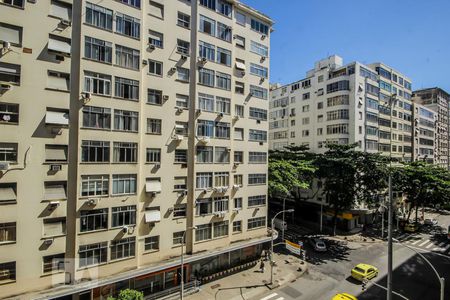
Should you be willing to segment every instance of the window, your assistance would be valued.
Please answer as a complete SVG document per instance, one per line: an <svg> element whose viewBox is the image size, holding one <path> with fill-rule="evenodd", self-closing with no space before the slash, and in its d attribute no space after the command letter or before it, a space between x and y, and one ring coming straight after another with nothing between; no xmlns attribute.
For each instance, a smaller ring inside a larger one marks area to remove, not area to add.
<svg viewBox="0 0 450 300"><path fill-rule="evenodd" d="M107 263L107 242L101 242L103 243L98 243L86 245L81 245L78 252L79 256L79 266L80 268L103 263Z"/></svg>
<svg viewBox="0 0 450 300"><path fill-rule="evenodd" d="M203 58L205 58L210 61L215 61L215 46L211 44L201 41L199 41L199 56Z"/></svg>
<svg viewBox="0 0 450 300"><path fill-rule="evenodd" d="M178 232L174 232L173 235L173 245L182 245L180 244L184 243L183 238L185 231L180 231Z"/></svg>
<svg viewBox="0 0 450 300"><path fill-rule="evenodd" d="M90 25L108 30L112 30L113 18L113 11L109 9L87 2L86 5L86 23L90 24Z"/></svg>
<svg viewBox="0 0 450 300"><path fill-rule="evenodd" d="M102 62L111 63L112 63L112 44L113 43L102 40L86 36L85 37L85 57L94 60Z"/></svg>
<svg viewBox="0 0 450 300"><path fill-rule="evenodd" d="M202 15L200 15L200 27L199 31L214 36L216 31L215 32L215 27L216 25L214 20L206 17Z"/></svg>
<svg viewBox="0 0 450 300"><path fill-rule="evenodd" d="M231 75L223 73L217 72L216 73L216 87L222 89L227 90L231 90Z"/></svg>
<svg viewBox="0 0 450 300"><path fill-rule="evenodd" d="M234 198L234 207L237 211L238 210L242 209L243 205L243 199L240 197L236 198Z"/></svg>
<svg viewBox="0 0 450 300"><path fill-rule="evenodd" d="M136 206L124 206L122 207L113 207L112 210L112 227L118 227L122 226L135 225L136 223Z"/></svg>
<svg viewBox="0 0 450 300"><path fill-rule="evenodd" d="M176 94L176 106L182 108L188 108L189 106L189 96L186 95Z"/></svg>
<svg viewBox="0 0 450 300"><path fill-rule="evenodd" d="M249 174L248 177L248 184L251 185L265 185L266 183L266 174L262 173L263 174Z"/></svg>
<svg viewBox="0 0 450 300"><path fill-rule="evenodd" d="M173 210L173 216L174 218L181 217L186 217L187 204L175 204Z"/></svg>
<svg viewBox="0 0 450 300"><path fill-rule="evenodd" d="M234 163L243 163L244 157L243 159L244 154L243 156L243 151L234 151Z"/></svg>
<svg viewBox="0 0 450 300"><path fill-rule="evenodd" d="M5 282L14 281L16 280L16 262L8 262L6 263L1 263L0 266L0 281L1 283Z"/></svg>
<svg viewBox="0 0 450 300"><path fill-rule="evenodd" d="M116 163L136 163L137 161L137 143L121 142L114 142L114 156L113 161Z"/></svg>
<svg viewBox="0 0 450 300"><path fill-rule="evenodd" d="M214 112L214 96L212 95L199 93L198 96L199 103L198 105L200 110L205 111Z"/></svg>
<svg viewBox="0 0 450 300"><path fill-rule="evenodd" d="M119 77L115 77L115 97L118 97L129 100L139 100L139 81L123 78Z"/></svg>
<svg viewBox="0 0 450 300"><path fill-rule="evenodd" d="M207 86L214 87L214 71L212 70L207 69L203 68L199 68L199 83Z"/></svg>
<svg viewBox="0 0 450 300"><path fill-rule="evenodd" d="M147 251L154 251L159 250L159 244L160 236L151 236L153 237L149 237L145 238L144 243L144 250Z"/></svg>
<svg viewBox="0 0 450 300"><path fill-rule="evenodd" d="M233 182L233 184L241 187L243 186L243 175L239 174L240 175L234 175Z"/></svg>
<svg viewBox="0 0 450 300"><path fill-rule="evenodd" d="M231 66L231 51L218 47L217 48L217 62L224 65Z"/></svg>
<svg viewBox="0 0 450 300"><path fill-rule="evenodd" d="M215 137L219 139L230 139L230 124L225 122L216 122L215 125Z"/></svg>
<svg viewBox="0 0 450 300"><path fill-rule="evenodd" d="M63 181L52 181L48 182L44 182L44 200L46 201L59 200L66 200L67 198L67 192L66 194L67 186L67 182Z"/></svg>
<svg viewBox="0 0 450 300"><path fill-rule="evenodd" d="M350 89L348 80L342 80L344 81L340 81L332 83L327 85L327 93L332 93L338 91L344 90L348 90Z"/></svg>
<svg viewBox="0 0 450 300"><path fill-rule="evenodd" d="M81 196L85 197L88 196L107 196L109 193L109 175L82 175L81 178Z"/></svg>
<svg viewBox="0 0 450 300"><path fill-rule="evenodd" d="M190 16L186 14L179 12L178 11L177 25L186 28L190 28Z"/></svg>
<svg viewBox="0 0 450 300"><path fill-rule="evenodd" d="M82 210L80 212L80 232L86 232L107 229L108 227L108 208L104 209Z"/></svg>
<svg viewBox="0 0 450 300"><path fill-rule="evenodd" d="M251 28L254 30L266 35L268 35L269 27L261 22L254 19L251 19Z"/></svg>
<svg viewBox="0 0 450 300"><path fill-rule="evenodd" d="M164 19L164 6L161 4L157 3L153 1L150 1L150 6L149 10L150 10L149 14L155 17L162 19Z"/></svg>
<svg viewBox="0 0 450 300"><path fill-rule="evenodd" d="M249 164L266 164L267 162L267 153L265 152L256 152L250 151L249 154Z"/></svg>
<svg viewBox="0 0 450 300"><path fill-rule="evenodd" d="M348 134L348 124L338 124L334 125L328 125L327 128L327 134Z"/></svg>
<svg viewBox="0 0 450 300"><path fill-rule="evenodd" d="M250 73L257 76L264 78L268 78L268 69L265 67L252 63L250 65Z"/></svg>
<svg viewBox="0 0 450 300"><path fill-rule="evenodd" d="M147 103L150 104L158 105L162 105L162 92L161 90L149 89L147 91Z"/></svg>
<svg viewBox="0 0 450 300"><path fill-rule="evenodd" d="M159 48L163 48L163 34L155 31L149 30L149 44Z"/></svg>
<svg viewBox="0 0 450 300"><path fill-rule="evenodd" d="M231 27L227 25L217 22L217 37L222 40L224 40L228 42L231 42L232 34Z"/></svg>
<svg viewBox="0 0 450 300"><path fill-rule="evenodd" d="M259 141L266 142L267 140L267 132L262 130L249 129L249 140L252 141Z"/></svg>
<svg viewBox="0 0 450 300"><path fill-rule="evenodd" d="M111 76L97 73L89 72L85 72L84 81L84 91L99 95L110 96L111 94Z"/></svg>
<svg viewBox="0 0 450 300"><path fill-rule="evenodd" d="M67 161L68 147L67 145L45 145L45 161L46 163L59 162L66 163Z"/></svg>
<svg viewBox="0 0 450 300"><path fill-rule="evenodd" d="M308 131L310 130L302 130L302 137L308 137L310 132Z"/></svg>
<svg viewBox="0 0 450 300"><path fill-rule="evenodd" d="M204 137L214 137L214 121L204 120L198 120L197 125L197 136Z"/></svg>
<svg viewBox="0 0 450 300"><path fill-rule="evenodd" d="M310 99L310 94L308 91L306 94L305 92L302 96L302 99L305 100Z"/></svg>
<svg viewBox="0 0 450 300"><path fill-rule="evenodd" d="M54 54L57 56L63 56L70 57L71 49L71 41L70 39L59 36L53 35L49 35L49 40L47 45L47 49L49 54Z"/></svg>
<svg viewBox="0 0 450 300"><path fill-rule="evenodd" d="M240 141L244 140L244 129L242 128L236 128L235 126L234 131L234 137L233 135L234 140L242 140Z"/></svg>
<svg viewBox="0 0 450 300"><path fill-rule="evenodd" d="M163 74L163 63L161 62L156 61L152 60L149 60L149 73L153 75L162 76Z"/></svg>
<svg viewBox="0 0 450 300"><path fill-rule="evenodd" d="M259 120L266 121L267 119L267 110L253 107L250 107L249 110L249 117L254 119Z"/></svg>
<svg viewBox="0 0 450 300"><path fill-rule="evenodd" d="M199 189L203 189L212 188L213 180L213 173L209 172L198 172L196 175L196 188Z"/></svg>
<svg viewBox="0 0 450 300"><path fill-rule="evenodd" d="M242 82L237 82L236 80L235 85L235 93L242 94L246 93L245 92L245 84Z"/></svg>
<svg viewBox="0 0 450 300"><path fill-rule="evenodd" d="M224 196L226 197L219 197L213 198L213 203L214 213L219 213L228 212L229 203L229 199L228 196Z"/></svg>
<svg viewBox="0 0 450 300"><path fill-rule="evenodd" d="M91 141L86 140L82 141L81 162L109 162L110 148L110 142L102 141Z"/></svg>
<svg viewBox="0 0 450 300"><path fill-rule="evenodd" d="M268 96L268 92L267 89L253 85L250 85L250 94L255 97L258 98L262 99L267 100Z"/></svg>
<svg viewBox="0 0 450 300"><path fill-rule="evenodd" d="M19 122L19 106L18 104L0 103L0 123L18 124Z"/></svg>
<svg viewBox="0 0 450 300"><path fill-rule="evenodd" d="M63 271L65 270L65 255L66 254L62 253L60 254L45 256L43 258L43 273L47 273Z"/></svg>
<svg viewBox="0 0 450 300"><path fill-rule="evenodd" d="M331 111L327 112L327 121L338 120L345 119L349 119L349 110L347 109L343 109L339 110Z"/></svg>
<svg viewBox="0 0 450 300"><path fill-rule="evenodd" d="M161 161L161 149L157 148L147 148L146 151L146 162L149 163L160 163Z"/></svg>
<svg viewBox="0 0 450 300"><path fill-rule="evenodd" d="M116 12L115 14L116 18L116 32L133 38L139 39L140 37L140 20L124 14Z"/></svg>
<svg viewBox="0 0 450 300"><path fill-rule="evenodd" d="M176 149L175 152L175 158L174 162L177 163L187 163L187 150L183 149Z"/></svg>
<svg viewBox="0 0 450 300"><path fill-rule="evenodd" d="M16 204L17 202L17 184L15 183L0 183L0 205L12 204Z"/></svg>
<svg viewBox="0 0 450 300"><path fill-rule="evenodd" d="M248 223L247 228L248 230L263 227L265 227L266 223L266 218L264 217L256 217L258 218L254 218L248 219Z"/></svg>
<svg viewBox="0 0 450 300"><path fill-rule="evenodd" d="M177 40L177 52L181 54L188 55L190 54L190 43L187 41L182 40L178 39Z"/></svg>
<svg viewBox="0 0 450 300"><path fill-rule="evenodd" d="M135 242L136 238L134 237L129 237L131 238L127 238L119 240L115 240L111 241L111 260L121 259L124 258L129 257L133 257L135 254Z"/></svg>
<svg viewBox="0 0 450 300"><path fill-rule="evenodd" d="M238 11L235 12L236 23L237 23L244 26L246 25L246 16L245 14Z"/></svg>
<svg viewBox="0 0 450 300"><path fill-rule="evenodd" d="M233 224L233 229L232 229L234 233L238 232L242 232L242 221L240 220L238 221L234 221Z"/></svg>
<svg viewBox="0 0 450 300"><path fill-rule="evenodd" d="M229 225L228 221L220 221L222 222L217 222L213 223L213 228L214 236L215 238L219 237L226 236L228 235Z"/></svg>
<svg viewBox="0 0 450 300"><path fill-rule="evenodd" d="M254 41L251 41L251 46L250 51L259 55L263 57L268 57L268 47Z"/></svg>
<svg viewBox="0 0 450 300"><path fill-rule="evenodd" d="M260 195L256 196L252 196L248 197L248 207L258 206L265 205L266 203L266 195Z"/></svg>
<svg viewBox="0 0 450 300"><path fill-rule="evenodd" d="M139 70L140 62L140 51L134 49L119 45L116 44L116 65L122 67L135 70Z"/></svg>
<svg viewBox="0 0 450 300"><path fill-rule="evenodd" d="M129 111L121 110L114 110L114 128L115 130L124 131L128 131L137 132L138 130L138 112Z"/></svg>
<svg viewBox="0 0 450 300"><path fill-rule="evenodd" d="M190 71L189 69L180 67L177 67L177 79L181 81L188 82L189 82L190 78L189 80Z"/></svg>
<svg viewBox="0 0 450 300"><path fill-rule="evenodd" d="M349 95L338 95L340 96L335 96L327 99L327 107L337 106L340 105L348 105L349 103Z"/></svg>
<svg viewBox="0 0 450 300"><path fill-rule="evenodd" d="M54 71L48 70L47 73L47 89L55 90L60 91L69 91L70 89L70 75L71 74Z"/></svg>
<svg viewBox="0 0 450 300"><path fill-rule="evenodd" d="M215 154L214 152L215 158L215 163L222 163L222 164L231 162L230 161L230 153L229 148L225 147L215 147Z"/></svg>
<svg viewBox="0 0 450 300"><path fill-rule="evenodd" d="M111 110L108 108L97 107L91 106L83 106L83 127L89 128L100 129L111 129Z"/></svg>
<svg viewBox="0 0 450 300"><path fill-rule="evenodd" d="M20 85L20 74L21 66L7 63L0 62L0 81L2 81L18 85Z"/></svg>
<svg viewBox="0 0 450 300"><path fill-rule="evenodd" d="M197 242L200 241L207 240L212 238L212 224L206 224L202 225L197 225L197 229L195 231L196 240Z"/></svg>
<svg viewBox="0 0 450 300"><path fill-rule="evenodd" d="M197 163L213 163L213 147L211 146L197 146L196 156L197 158Z"/></svg>
<svg viewBox="0 0 450 300"><path fill-rule="evenodd" d="M222 14L228 17L231 17L232 11L232 6L228 3L222 0L218 0L218 6L217 11Z"/></svg>
<svg viewBox="0 0 450 300"><path fill-rule="evenodd" d="M235 105L235 115L240 117L244 117L244 106L242 105Z"/></svg>
<svg viewBox="0 0 450 300"><path fill-rule="evenodd" d="M12 222L8 223L0 223L0 245L4 243L12 243L16 242L16 224L15 222Z"/></svg>
<svg viewBox="0 0 450 300"><path fill-rule="evenodd" d="M244 49L245 49L245 43L246 45L245 39L244 37L237 35L235 35L236 46L241 48Z"/></svg>
<svg viewBox="0 0 450 300"><path fill-rule="evenodd" d="M200 0L200 5L204 6L210 9L215 10L216 6L216 0Z"/></svg>
<svg viewBox="0 0 450 300"><path fill-rule="evenodd" d="M174 190L186 190L187 186L187 177L174 177Z"/></svg>
<svg viewBox="0 0 450 300"><path fill-rule="evenodd" d="M0 41L7 42L14 46L21 47L22 45L22 39L23 29L20 27L14 26L9 24L1 23L0 24Z"/></svg>
<svg viewBox="0 0 450 300"><path fill-rule="evenodd" d="M115 195L135 194L136 192L136 183L137 179L135 174L123 174L119 175L113 175L113 190L112 194Z"/></svg>
<svg viewBox="0 0 450 300"><path fill-rule="evenodd" d="M212 199L208 198L209 199L197 199L196 202L196 215L199 216L207 215L212 213Z"/></svg>
<svg viewBox="0 0 450 300"><path fill-rule="evenodd" d="M50 219L44 219L43 222L43 237L49 237L65 235L66 233L66 219L64 218L52 218Z"/></svg>
<svg viewBox="0 0 450 300"><path fill-rule="evenodd" d="M162 130L162 120L160 119L156 119L148 118L147 121L147 133L150 134L161 134Z"/></svg>
<svg viewBox="0 0 450 300"><path fill-rule="evenodd" d="M24 6L24 0L3 0L1 3L8 5L14 6L16 7L23 8Z"/></svg>

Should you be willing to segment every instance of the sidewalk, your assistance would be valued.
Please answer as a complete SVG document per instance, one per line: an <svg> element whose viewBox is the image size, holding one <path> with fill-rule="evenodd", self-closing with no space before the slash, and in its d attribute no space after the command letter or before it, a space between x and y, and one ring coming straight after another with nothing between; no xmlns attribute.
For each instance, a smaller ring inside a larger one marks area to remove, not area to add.
<svg viewBox="0 0 450 300"><path fill-rule="evenodd" d="M224 299L228 300L249 299L257 296L269 290L274 289L298 278L307 271L307 263L300 265L300 259L290 254L275 253L274 256L275 263L273 276L274 286L267 285L270 281L270 266L268 261L264 261L265 267L264 273L260 273L259 262L254 267L218 280L202 285L199 292L185 297L187 299L194 300L199 299L204 300L215 299L219 300ZM301 271L298 270L301 266Z"/></svg>

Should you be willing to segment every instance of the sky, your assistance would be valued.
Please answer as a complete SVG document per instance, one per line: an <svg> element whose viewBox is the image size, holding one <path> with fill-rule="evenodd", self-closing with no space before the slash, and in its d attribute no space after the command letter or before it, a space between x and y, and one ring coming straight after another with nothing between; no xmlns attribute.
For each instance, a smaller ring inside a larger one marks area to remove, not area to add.
<svg viewBox="0 0 450 300"><path fill-rule="evenodd" d="M241 0L241 1L270 16L275 23L271 39L270 57L271 61L271 82L286 84L304 78L306 71L312 69L315 62L330 55L336 54L344 58L344 64L356 61L363 63L383 62L412 80L413 90L437 86L450 93L450 62L450 0L444 0L277 0Z"/></svg>

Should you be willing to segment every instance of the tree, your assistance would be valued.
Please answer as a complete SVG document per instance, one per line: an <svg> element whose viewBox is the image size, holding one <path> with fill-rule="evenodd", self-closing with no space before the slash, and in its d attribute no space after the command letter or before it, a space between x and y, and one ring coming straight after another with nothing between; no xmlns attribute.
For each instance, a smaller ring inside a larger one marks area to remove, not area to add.
<svg viewBox="0 0 450 300"><path fill-rule="evenodd" d="M142 300L144 299L144 295L143 292L136 291L136 290L129 289L125 289L120 291L118 297L116 298L110 296L109 298L108 296L108 300Z"/></svg>
<svg viewBox="0 0 450 300"><path fill-rule="evenodd" d="M377 195L386 188L387 169L386 164L386 159L377 154L367 153L355 150L358 144L344 145L329 144L325 153L316 157L315 164L317 169L316 176L323 181L323 192L328 200L330 206L333 210L333 235L336 234L337 217L341 213L354 207L356 203L363 201L373 201L375 195Z"/></svg>

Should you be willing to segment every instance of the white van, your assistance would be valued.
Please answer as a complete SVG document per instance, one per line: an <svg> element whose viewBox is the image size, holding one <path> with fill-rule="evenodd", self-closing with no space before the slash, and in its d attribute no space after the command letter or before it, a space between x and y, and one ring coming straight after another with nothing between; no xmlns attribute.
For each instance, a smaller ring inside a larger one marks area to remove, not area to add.
<svg viewBox="0 0 450 300"><path fill-rule="evenodd" d="M281 219L276 218L275 220L274 218L274 225L275 229L282 230L287 230L287 225L286 221L284 221Z"/></svg>

